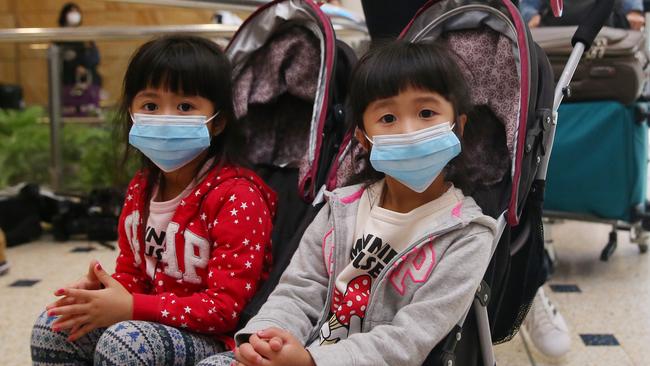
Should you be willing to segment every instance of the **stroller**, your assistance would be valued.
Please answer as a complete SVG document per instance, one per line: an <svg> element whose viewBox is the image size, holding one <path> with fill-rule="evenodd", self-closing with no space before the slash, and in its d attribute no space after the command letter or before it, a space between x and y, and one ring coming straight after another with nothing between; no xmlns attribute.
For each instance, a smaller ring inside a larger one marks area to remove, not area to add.
<svg viewBox="0 0 650 366"><path fill-rule="evenodd" d="M257 312L274 288L296 249L305 230L323 204L312 206L314 199L326 189L334 189L328 175L345 134L343 108L351 69L356 62L354 51L344 43L336 40L333 28L327 16L312 1L292 0L276 0L261 7L246 20L233 37L225 51L233 66L233 75L235 114L242 126L247 143L247 156L256 171L278 194L279 205L272 234L274 266L264 284L241 314L240 325L244 325Z"/></svg>
<svg viewBox="0 0 650 366"><path fill-rule="evenodd" d="M424 365L495 365L492 344L508 341L515 335L529 308L536 291L544 281L542 207L547 166L551 151L558 109L564 91L583 51L588 48L612 7L614 1L601 1L574 37L576 48L553 95L552 72L545 54L533 41L516 7L508 0L430 0L417 14L399 37L415 43L443 39L455 53L472 91L473 102L477 105L475 119L482 123L469 124L465 133L482 142L487 150L500 154L494 161L507 161L506 168L500 167L501 176L475 191L472 195L485 213L497 218L500 234L493 245L494 254L473 303L468 305L467 314L433 350ZM306 149L286 154L303 162L285 162L275 148L259 156L256 165L274 188L280 188L280 210L295 203L284 201L282 191L291 190L287 183L297 178L301 198L315 202L317 206L304 206L296 222L277 220L274 235L275 274L284 270L304 231L319 208L319 188L330 189L344 185L354 167L355 144L350 131L342 135L342 110L330 98L331 94L316 92L310 133L291 130L292 136L282 133L281 125L263 126L259 122L249 130L249 141L263 141L287 149L288 142L278 144L279 139L290 139ZM310 0L277 0L261 8L242 27L227 50L235 67L236 109L247 104L249 111L243 122L252 125L253 101L251 92L242 100L238 100L238 84L245 80L246 63L265 41L268 47L275 34L298 26L313 30L315 20L323 20L317 7ZM242 324L255 314L279 280L272 274L245 312ZM318 90L327 90L330 72L320 69ZM326 50L324 65L329 68L327 52L335 49L325 36L321 41L321 50ZM261 116L267 124L283 112L276 107ZM321 131L327 106L332 120L331 131ZM273 63L273 58L260 56L261 63ZM273 182L276 173L282 176L279 185ZM290 113L295 117L299 108L293 107ZM284 176L288 169L295 174L291 177ZM272 174L264 174L264 169L269 166ZM291 225L290 230L285 230L282 225ZM343 83L335 83L342 91ZM326 21L317 24L327 27Z"/></svg>

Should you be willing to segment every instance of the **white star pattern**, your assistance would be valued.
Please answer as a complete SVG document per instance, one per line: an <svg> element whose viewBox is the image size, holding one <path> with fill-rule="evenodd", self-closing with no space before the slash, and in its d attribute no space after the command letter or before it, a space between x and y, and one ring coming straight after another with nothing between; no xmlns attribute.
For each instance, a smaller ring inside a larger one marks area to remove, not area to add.
<svg viewBox="0 0 650 366"><path fill-rule="evenodd" d="M185 206L186 204L184 200L181 200L180 204L181 206Z"/></svg>
<svg viewBox="0 0 650 366"><path fill-rule="evenodd" d="M199 196L201 194L200 189L197 189L196 193L195 191L195 196Z"/></svg>
<svg viewBox="0 0 650 366"><path fill-rule="evenodd" d="M267 229L266 224L270 223L268 219L270 212L266 210L267 204L263 198L263 192L260 197L260 192L251 187L247 187L252 194L246 194L245 191L239 191L241 196L237 197L232 191L230 197L226 194L221 193L221 199L226 202L232 202L231 210L224 210L225 216L222 216L223 225L242 224L241 228L246 228L241 234L238 239L243 247L250 248L249 250L245 250L241 253L242 261L239 261L239 253L235 249L238 247L235 238L234 244L229 244L225 240L218 243L214 242L214 249L218 246L220 250L223 244L225 246L224 250L221 254L222 262L218 260L218 253L213 264L220 264L217 271L208 269L207 277L211 279L207 281L210 285L214 282L213 288L216 289L224 284L216 280L217 275L221 276L229 272L232 281L241 274L234 273L235 268L239 271L241 264L246 269L251 269L253 264L257 264L258 262L253 263L256 259L256 255L251 253L259 252L263 249L267 250L266 244L269 238L266 238L265 231ZM180 302L178 307L172 307L172 313L165 309L161 311L160 318L166 320L180 328L187 328L191 326L193 330L196 323L199 327L195 329L213 333L217 330L214 325L208 329L208 319L221 320L227 319L227 315L231 315L233 320L238 318L239 310L237 302L231 310L231 314L226 313L222 315L224 309L219 309L218 313L215 305L205 311L205 307L201 309L197 308L197 303L200 304L200 302L195 302L195 309L199 309L193 313L188 303L184 308ZM207 221L210 215L197 209L195 219L198 215L201 221L195 221L189 224L198 223L199 227L201 222L205 222L203 227L208 229L213 228L217 230L216 226L220 222L215 218L213 222ZM196 317L205 314L206 311L210 315L215 315L215 318L209 317L205 317L207 324L203 326L196 322L189 324L190 320L200 322L202 321ZM248 282L244 281L243 292L252 292L253 286L253 282ZM191 207L199 208L194 199L188 198L191 200L186 202L183 199L181 205L190 204ZM187 292L192 290L183 288L184 281L182 279L177 282L181 284L178 289L184 297L188 293L182 293L183 289ZM200 187L204 192L209 192L210 182ZM257 213L259 226L254 225L254 218ZM180 315L178 319L174 315L179 313L187 314L190 318ZM215 302L208 299L202 299L203 304L209 301L214 305ZM233 251L230 258L227 257L227 253L231 248ZM162 278L155 275L156 280L151 282L156 283ZM172 296L169 296L171 305L175 303ZM134 202L137 202L137 194L133 193ZM195 192L196 196L199 196L201 191L197 189ZM240 238L245 235L251 236L252 240L245 237L242 239ZM217 298L216 290L210 290L214 291L213 298ZM231 214L231 219L227 219L227 212ZM247 214L246 210L251 207L251 212ZM242 215L242 220L238 220L240 212ZM261 259L265 257L264 253L260 253ZM215 189L223 190L215 184ZM256 204L260 204L260 209L256 208ZM160 291L160 286L153 291ZM173 315L173 323L169 316ZM255 229L260 228L259 234ZM223 217L226 217L226 221L224 221ZM188 227L180 229L190 229ZM160 269L156 269L160 274ZM250 278L251 281L256 278ZM245 295L247 298L250 294ZM241 198L241 202L237 203ZM184 234L180 231L180 235ZM240 281L238 285L242 285ZM221 290L225 290L223 286ZM241 291L241 286L238 291Z"/></svg>
<svg viewBox="0 0 650 366"><path fill-rule="evenodd" d="M128 199L129 201L133 199L133 197L130 193L127 197L127 201Z"/></svg>

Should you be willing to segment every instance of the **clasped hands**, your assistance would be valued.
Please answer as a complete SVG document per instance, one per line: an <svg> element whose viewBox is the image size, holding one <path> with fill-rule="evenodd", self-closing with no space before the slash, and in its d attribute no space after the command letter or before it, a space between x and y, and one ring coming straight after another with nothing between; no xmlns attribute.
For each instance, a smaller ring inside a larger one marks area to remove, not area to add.
<svg viewBox="0 0 650 366"><path fill-rule="evenodd" d="M236 366L285 366L289 365L294 366L316 366L310 354L298 339L287 331L273 327L255 333L251 335L248 342L241 344L235 351L236 361Z"/></svg>

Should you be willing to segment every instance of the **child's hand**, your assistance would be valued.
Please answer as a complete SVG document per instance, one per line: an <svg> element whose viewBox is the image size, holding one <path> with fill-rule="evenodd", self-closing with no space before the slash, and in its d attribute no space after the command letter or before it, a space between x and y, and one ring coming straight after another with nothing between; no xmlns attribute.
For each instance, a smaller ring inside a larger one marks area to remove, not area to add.
<svg viewBox="0 0 650 366"><path fill-rule="evenodd" d="M309 353L301 343L293 335L286 331L278 328L269 328L251 336L248 343L243 344L235 351L236 359L242 364L248 366L274 366L279 365L314 366L314 363Z"/></svg>
<svg viewBox="0 0 650 366"><path fill-rule="evenodd" d="M276 357L277 353L283 348L283 341L280 337L262 338L258 335L264 331L250 336L249 341L245 347L243 344L244 356L243 357L249 365L254 365L263 364L264 359L268 360Z"/></svg>
<svg viewBox="0 0 650 366"><path fill-rule="evenodd" d="M94 267L98 264L97 260L93 260L89 263L88 273L75 282L65 286L67 288L77 289L92 290L97 290L101 288L101 283L95 274ZM66 296L46 306L46 310L67 305L71 305L76 303L76 299ZM59 289L53 294L56 296L61 296L63 289Z"/></svg>
<svg viewBox="0 0 650 366"><path fill-rule="evenodd" d="M117 281L108 275L97 262L93 270L95 275L106 288L101 290L90 290L70 288L65 288L56 293L60 296L72 297L76 300L74 304L55 307L48 310L48 316L61 315L52 325L52 329L56 331L72 329L68 340L73 341L97 328L106 327L121 321L132 319L133 298L131 294Z"/></svg>

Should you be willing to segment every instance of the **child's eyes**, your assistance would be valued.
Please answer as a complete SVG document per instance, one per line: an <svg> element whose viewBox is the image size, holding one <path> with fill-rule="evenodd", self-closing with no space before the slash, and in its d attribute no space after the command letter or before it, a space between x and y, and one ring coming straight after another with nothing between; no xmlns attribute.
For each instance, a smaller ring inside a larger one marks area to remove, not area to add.
<svg viewBox="0 0 650 366"><path fill-rule="evenodd" d="M178 110L182 112L187 112L191 111L194 107L191 104L187 103L182 103L177 106Z"/></svg>
<svg viewBox="0 0 650 366"><path fill-rule="evenodd" d="M141 107L146 111L151 112L157 110L158 107L157 106L155 103L146 103Z"/></svg>
<svg viewBox="0 0 650 366"><path fill-rule="evenodd" d="M389 114L382 116L380 119L381 122L386 123L392 123L396 121L397 120L395 116L391 114Z"/></svg>
<svg viewBox="0 0 650 366"><path fill-rule="evenodd" d="M425 119L431 118L435 116L436 114L435 112L429 109L424 109L419 112L419 117Z"/></svg>

